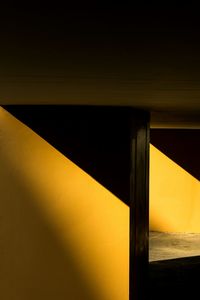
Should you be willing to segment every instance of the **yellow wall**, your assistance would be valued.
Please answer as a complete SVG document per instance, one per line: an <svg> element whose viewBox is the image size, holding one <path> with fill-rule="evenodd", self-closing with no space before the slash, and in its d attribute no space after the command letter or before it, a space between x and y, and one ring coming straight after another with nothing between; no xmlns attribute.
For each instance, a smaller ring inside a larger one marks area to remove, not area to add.
<svg viewBox="0 0 200 300"><path fill-rule="evenodd" d="M128 300L129 254L129 208L122 202L27 127L13 117L2 108L0 108L0 259L0 292L2 300L67 300Z"/></svg>
<svg viewBox="0 0 200 300"><path fill-rule="evenodd" d="M200 232L200 184L198 180L193 177L183 169L157 149L151 145L150 148L150 230L158 231L177 232Z"/></svg>

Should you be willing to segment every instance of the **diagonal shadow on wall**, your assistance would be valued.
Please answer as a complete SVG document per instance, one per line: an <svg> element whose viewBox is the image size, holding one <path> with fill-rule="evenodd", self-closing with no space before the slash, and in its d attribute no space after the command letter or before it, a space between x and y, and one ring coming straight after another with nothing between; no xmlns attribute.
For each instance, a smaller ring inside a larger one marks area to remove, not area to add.
<svg viewBox="0 0 200 300"><path fill-rule="evenodd" d="M83 106L51 105L7 105L3 107L18 119L28 126L63 154L71 160L114 194L127 204L129 203L130 149L130 111L127 107Z"/></svg>
<svg viewBox="0 0 200 300"><path fill-rule="evenodd" d="M200 130L196 129L195 130L187 129L151 129L150 133L151 143L153 145L166 155L176 163L197 179L200 180L200 160L199 156L200 150Z"/></svg>

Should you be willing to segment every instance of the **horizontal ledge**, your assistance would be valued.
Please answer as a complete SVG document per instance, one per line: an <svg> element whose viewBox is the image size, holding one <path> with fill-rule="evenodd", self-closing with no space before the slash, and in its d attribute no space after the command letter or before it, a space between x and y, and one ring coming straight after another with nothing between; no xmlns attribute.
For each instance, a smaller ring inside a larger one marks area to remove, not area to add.
<svg viewBox="0 0 200 300"><path fill-rule="evenodd" d="M151 114L151 121L150 126L153 130L153 128L168 129L200 129L200 112L192 113L188 111L189 112L158 112L152 111Z"/></svg>

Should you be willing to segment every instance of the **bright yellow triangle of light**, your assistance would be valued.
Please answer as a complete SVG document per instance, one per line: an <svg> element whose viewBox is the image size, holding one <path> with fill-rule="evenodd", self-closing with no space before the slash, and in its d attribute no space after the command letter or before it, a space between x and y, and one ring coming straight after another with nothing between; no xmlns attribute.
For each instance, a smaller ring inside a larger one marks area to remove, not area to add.
<svg viewBox="0 0 200 300"><path fill-rule="evenodd" d="M1 273L5 277L0 279L0 288L3 300L18 299L24 300L31 299L46 299L53 300L57 299L84 300L128 300L129 256L129 208L111 193L102 186L30 129L0 107L0 193L1 231L0 248L5 249L5 253L0 257ZM56 241L61 244L68 264L61 263L61 254L56 249L56 243L52 238L48 231L54 232ZM8 266L12 257L13 268L9 271ZM8 288L10 279L14 283ZM27 207L33 207L29 211Z"/></svg>
<svg viewBox="0 0 200 300"><path fill-rule="evenodd" d="M151 145L150 150L150 230L169 232L177 232L200 233L200 182L195 178L170 159L155 147Z"/></svg>

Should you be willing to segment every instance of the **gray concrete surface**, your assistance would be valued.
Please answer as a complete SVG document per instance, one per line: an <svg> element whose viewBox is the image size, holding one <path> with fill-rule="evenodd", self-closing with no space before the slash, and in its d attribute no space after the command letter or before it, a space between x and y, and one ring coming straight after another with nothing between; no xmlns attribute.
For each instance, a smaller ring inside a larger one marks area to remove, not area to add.
<svg viewBox="0 0 200 300"><path fill-rule="evenodd" d="M149 237L149 260L150 262L155 261L187 257L196 256L200 256L200 234L189 233L168 233L154 232L150 232Z"/></svg>

